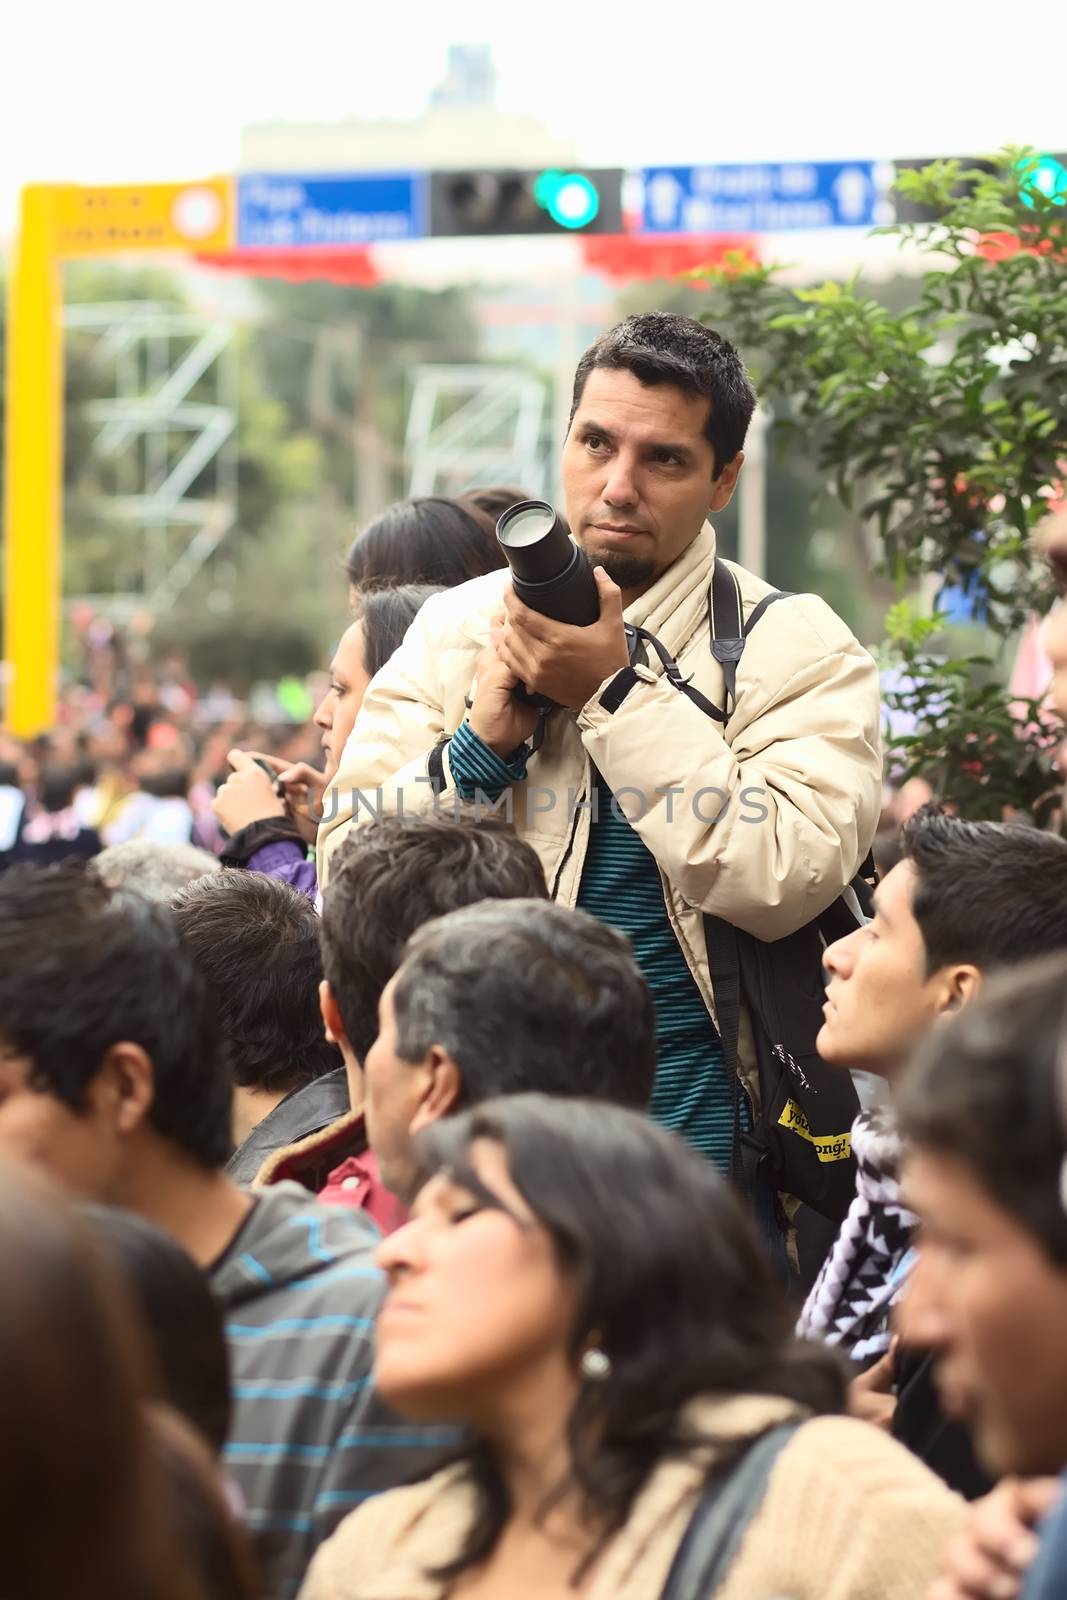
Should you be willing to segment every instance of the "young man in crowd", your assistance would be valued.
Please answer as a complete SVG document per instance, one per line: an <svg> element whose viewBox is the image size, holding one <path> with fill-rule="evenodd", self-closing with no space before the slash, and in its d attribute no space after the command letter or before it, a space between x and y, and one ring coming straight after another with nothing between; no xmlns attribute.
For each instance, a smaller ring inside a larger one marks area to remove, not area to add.
<svg viewBox="0 0 1067 1600"><path fill-rule="evenodd" d="M172 897L171 905L181 936L210 990L218 1038L234 1072L233 1151L227 1164L227 1173L238 1183L253 1183L264 1161L274 1152L331 1124L348 1109L348 1085L340 1052L324 1038L317 994L322 974L318 919L309 901L289 885L259 873L224 868L199 878Z"/></svg>
<svg viewBox="0 0 1067 1600"><path fill-rule="evenodd" d="M326 1200L366 1209L387 1232L403 1220L404 1210L380 1181L374 1157L367 1149L362 1064L378 1032L378 1006L383 989L398 967L406 941L424 922L454 909L481 901L544 898L548 892L536 852L500 819L450 819L389 817L357 831L346 845L324 900L321 930L323 968L322 1015L330 1038L340 1046L347 1072L345 1111L328 1127L276 1152L259 1170L257 1182L299 1181Z"/></svg>
<svg viewBox="0 0 1067 1600"><path fill-rule="evenodd" d="M979 1455L992 1475L1017 1475L1031 1481L1006 1483L973 1512L978 1536L960 1542L935 1600L1008 1600L1023 1587L1023 1574L1035 1558L1037 1541L1024 1525L1049 1507L1059 1487L1036 1476L1061 1472L1067 1462L1067 1219L1064 1189L1067 1099L1064 1028L1067 961L1062 951L991 984L982 1000L928 1043L901 1087L901 1127L909 1147L904 1169L905 1195L920 1222L915 1263L900 1312L904 1333L936 1353L936 1379L947 1409L970 1424ZM1026 1581L1026 1600L1050 1600L1065 1593L1061 1517Z"/></svg>
<svg viewBox="0 0 1067 1600"><path fill-rule="evenodd" d="M136 1212L171 1233L205 1272L225 1312L233 1379L234 1420L224 1464L240 1491L260 1563L263 1600L290 1600L317 1545L360 1498L437 1468L444 1452L442 1434L399 1425L372 1395L373 1325L384 1287L373 1261L378 1237L368 1222L341 1209L320 1207L294 1185L254 1194L240 1188L223 1172L231 1146L232 1079L216 1033L214 1002L167 909L73 868L12 868L0 877L0 1152L37 1163L77 1195Z"/></svg>
<svg viewBox="0 0 1067 1600"><path fill-rule="evenodd" d="M1067 840L1030 828L985 822L969 823L926 809L915 814L902 833L902 858L876 890L874 921L826 949L827 999L818 1048L825 1061L879 1075L892 1093L914 1047L929 1032L975 1000L988 973L1067 946ZM929 1359L919 1350L891 1351L893 1308L903 1291L911 1261L914 1220L900 1194L901 1140L892 1104L860 1114L852 1134L858 1166L857 1197L803 1310L799 1331L839 1346L863 1375L854 1386L855 1410L886 1425L952 1483L973 1496L987 1487L959 1430L945 1428L930 1390Z"/></svg>

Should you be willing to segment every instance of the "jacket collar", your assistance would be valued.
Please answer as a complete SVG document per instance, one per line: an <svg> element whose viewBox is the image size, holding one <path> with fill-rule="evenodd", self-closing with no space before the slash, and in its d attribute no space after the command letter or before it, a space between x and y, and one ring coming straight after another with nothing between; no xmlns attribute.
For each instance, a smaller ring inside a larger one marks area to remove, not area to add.
<svg viewBox="0 0 1067 1600"><path fill-rule="evenodd" d="M716 544L714 529L706 522L692 543L660 576L652 586L625 610L626 622L645 628L656 635L672 654L677 655L707 614L708 598L715 556Z"/></svg>

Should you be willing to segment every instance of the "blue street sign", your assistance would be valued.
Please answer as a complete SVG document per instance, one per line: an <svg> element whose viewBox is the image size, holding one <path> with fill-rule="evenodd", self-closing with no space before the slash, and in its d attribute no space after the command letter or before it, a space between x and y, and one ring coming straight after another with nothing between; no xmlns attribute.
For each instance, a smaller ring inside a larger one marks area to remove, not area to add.
<svg viewBox="0 0 1067 1600"><path fill-rule="evenodd" d="M843 227L870 227L876 222L876 204L881 198L873 161L643 168L642 233L756 233Z"/></svg>
<svg viewBox="0 0 1067 1600"><path fill-rule="evenodd" d="M237 177L237 242L239 247L271 247L354 246L422 237L425 231L424 179L418 174L396 172L384 174L250 174Z"/></svg>

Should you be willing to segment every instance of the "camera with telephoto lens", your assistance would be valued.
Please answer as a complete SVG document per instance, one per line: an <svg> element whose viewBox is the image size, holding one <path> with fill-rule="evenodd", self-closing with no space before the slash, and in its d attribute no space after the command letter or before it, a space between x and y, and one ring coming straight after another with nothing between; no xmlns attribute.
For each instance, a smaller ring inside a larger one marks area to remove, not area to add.
<svg viewBox="0 0 1067 1600"><path fill-rule="evenodd" d="M593 570L584 552L571 540L565 524L548 502L528 499L512 506L498 519L496 538L509 564L514 592L527 607L560 623L587 627L600 619L599 593ZM515 692L518 699L546 710L556 708L557 703L545 696L533 694L520 684Z"/></svg>

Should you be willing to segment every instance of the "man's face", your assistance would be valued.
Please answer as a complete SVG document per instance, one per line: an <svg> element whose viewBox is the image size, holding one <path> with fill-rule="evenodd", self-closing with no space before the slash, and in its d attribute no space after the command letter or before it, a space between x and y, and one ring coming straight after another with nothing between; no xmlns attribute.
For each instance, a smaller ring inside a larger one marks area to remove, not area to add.
<svg viewBox="0 0 1067 1600"><path fill-rule="evenodd" d="M106 1201L114 1195L118 1181L121 1147L97 1084L90 1085L85 1111L76 1112L55 1095L30 1085L30 1061L0 1042L0 1154L37 1166L62 1186L85 1198Z"/></svg>
<svg viewBox="0 0 1067 1600"><path fill-rule="evenodd" d="M562 476L567 515L573 535L593 564L601 564L625 593L640 594L692 543L709 513L722 509L730 501L743 458L740 453L715 479L715 454L704 432L710 402L669 385L645 386L627 370L594 369L589 375L563 449Z"/></svg>
<svg viewBox="0 0 1067 1600"><path fill-rule="evenodd" d="M396 1045L396 1023L393 1003L394 977L383 992L379 1005L379 1034L364 1059L364 1112L368 1143L378 1162L382 1183L407 1204L413 1197L417 1181L417 1168L412 1145L413 1128L423 1097L426 1075L422 1067L405 1061L398 1055Z"/></svg>
<svg viewBox="0 0 1067 1600"><path fill-rule="evenodd" d="M937 1352L936 1381L945 1410L969 1423L980 1459L993 1475L1057 1473L1067 1460L1067 1270L1051 1261L1034 1237L990 1195L972 1166L955 1155L919 1148L908 1157L904 1170L905 1203L920 1217L917 1261L900 1309L899 1332L907 1342Z"/></svg>
<svg viewBox="0 0 1067 1600"><path fill-rule="evenodd" d="M946 998L943 972L926 975L926 952L921 932L912 912L916 870L910 861L903 861L891 870L875 892L873 922L829 946L822 957L829 975L823 1025L815 1045L825 1061L890 1077L900 1068L910 1051L942 1013Z"/></svg>

